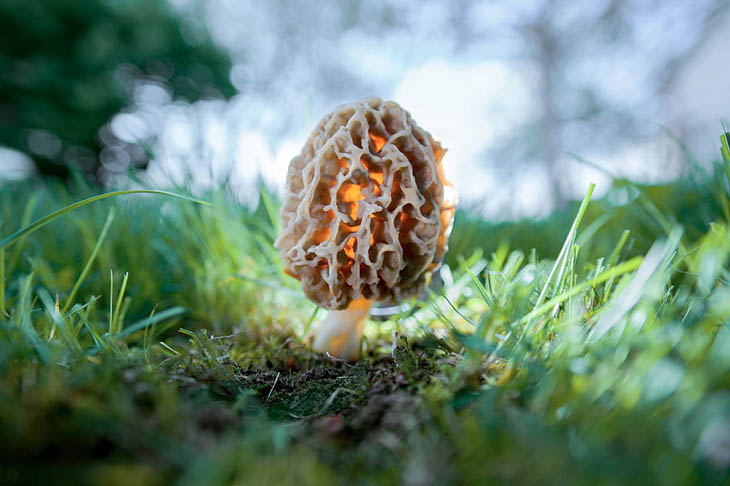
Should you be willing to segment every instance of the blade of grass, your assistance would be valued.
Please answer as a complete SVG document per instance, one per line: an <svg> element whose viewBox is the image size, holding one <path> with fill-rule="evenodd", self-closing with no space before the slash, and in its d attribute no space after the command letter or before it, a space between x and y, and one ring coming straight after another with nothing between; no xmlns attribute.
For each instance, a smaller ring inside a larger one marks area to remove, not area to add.
<svg viewBox="0 0 730 486"><path fill-rule="evenodd" d="M87 303L82 305L78 304L74 305L71 310L67 315L67 317L69 317L81 312L88 308L91 305L100 297L96 296L92 296Z"/></svg>
<svg viewBox="0 0 730 486"><path fill-rule="evenodd" d="M142 339L142 346L145 359L149 365L149 349L151 345L151 340L156 328L155 324L150 325L148 320L151 320L155 314L158 305L155 305L152 310L147 320L144 324L144 331Z"/></svg>
<svg viewBox="0 0 730 486"><path fill-rule="evenodd" d="M636 257L612 268L593 278L576 285L569 290L549 300L520 319L519 323L526 323L550 310L556 305L578 294L584 290L620 275L631 272L640 266L644 258L642 257Z"/></svg>
<svg viewBox="0 0 730 486"><path fill-rule="evenodd" d="M113 270L110 269L110 282L109 299L108 322L108 335L112 336L114 331L113 324Z"/></svg>
<svg viewBox="0 0 730 486"><path fill-rule="evenodd" d="M304 331L304 336L309 335L310 330L311 326L319 311L320 307L316 306L312 314L308 320L305 326Z"/></svg>
<svg viewBox="0 0 730 486"><path fill-rule="evenodd" d="M562 294L567 280L567 284L572 287L575 279L575 274L574 269L579 247L579 245L574 244L569 252L568 257L566 260L567 264L564 268L568 268L568 273L562 273L562 269L557 281L556 292L560 290ZM549 317L552 318L558 314L560 303L556 303Z"/></svg>
<svg viewBox="0 0 730 486"><path fill-rule="evenodd" d="M262 286L275 290L289 296L297 298L301 300L307 300L304 294L274 283L269 282L262 279L247 276L240 273L237 273L232 275L233 278L255 283Z"/></svg>
<svg viewBox="0 0 730 486"><path fill-rule="evenodd" d="M178 356L181 354L180 353L162 341L160 341L159 344L164 348L170 352L173 353L174 356Z"/></svg>
<svg viewBox="0 0 730 486"><path fill-rule="evenodd" d="M17 310L13 314L14 319L16 319L19 327L27 339L35 343L39 338L38 334L33 326L30 318L30 314L32 310L31 291L34 274L30 273L25 280L21 292L16 308Z"/></svg>
<svg viewBox="0 0 730 486"><path fill-rule="evenodd" d="M534 307L533 312L540 306L558 269L562 275L566 263L568 250L572 247L576 232L586 210L596 184L590 183L587 193L582 202L558 256L546 280L544 287L539 295Z"/></svg>
<svg viewBox="0 0 730 486"><path fill-rule="evenodd" d="M25 238L25 236L19 235L20 239L19 244L14 248L10 254L7 269L7 274L12 275L21 252ZM26 205L21 220L21 225L26 227L29 223L38 197L38 194L34 194L30 199ZM0 249L3 249L5 245L0 244ZM0 243L11 236L11 235L0 241Z"/></svg>
<svg viewBox="0 0 730 486"><path fill-rule="evenodd" d="M487 304L490 310L495 308L492 298L489 296L488 292L471 270L466 266L465 269L471 279L474 283L483 299Z"/></svg>
<svg viewBox="0 0 730 486"><path fill-rule="evenodd" d="M0 317L6 316L5 303L5 253L4 249L0 249Z"/></svg>
<svg viewBox="0 0 730 486"><path fill-rule="evenodd" d="M119 293L116 304L112 321L112 326L114 329L114 334L118 334L121 330L121 322L119 322L119 314L122 307L122 302L126 288L128 279L128 272L125 272Z"/></svg>
<svg viewBox="0 0 730 486"><path fill-rule="evenodd" d="M640 300L644 294L645 286L650 279L674 253L679 245L683 231L680 227L676 227L670 233L669 237L666 241L655 243L644 258L639 268L632 278L630 283L604 307L603 315L599 319L589 335L590 340L598 340L620 321Z"/></svg>
<svg viewBox="0 0 730 486"><path fill-rule="evenodd" d="M83 324L91 335L94 342L96 346L100 348L105 348L106 344L98 333L83 315L84 314L80 313L78 315Z"/></svg>
<svg viewBox="0 0 730 486"><path fill-rule="evenodd" d="M131 194L151 194L162 195L200 204L208 206L212 206L209 202L178 194L165 191L151 190L125 190L107 193L91 197L67 206L47 215L20 229L6 237L0 240L0 249L5 248L20 238L46 225L59 217L79 208L97 201L113 197Z"/></svg>
<svg viewBox="0 0 730 486"><path fill-rule="evenodd" d="M37 292L44 307L46 312L51 319L54 325L54 329L58 329L62 338L73 352L79 355L83 354L80 346L77 340L71 335L64 319L49 292L44 288L39 288Z"/></svg>
<svg viewBox="0 0 730 486"><path fill-rule="evenodd" d="M672 132L670 129L660 124L659 127L670 139L678 145L683 154L686 159L697 172L702 175L703 178L708 178L707 172L702 166L689 148L683 140Z"/></svg>
<svg viewBox="0 0 730 486"><path fill-rule="evenodd" d="M268 190L261 180L259 187L259 191L261 199L265 207L266 212L269 218L272 228L277 231L279 227L279 219L278 212L275 207L270 197Z"/></svg>
<svg viewBox="0 0 730 486"><path fill-rule="evenodd" d="M456 313L458 315L467 322L477 328L479 327L479 325L473 321L473 320L466 316L456 307L442 290L442 292L440 295L449 305Z"/></svg>
<svg viewBox="0 0 730 486"><path fill-rule="evenodd" d="M720 136L721 142L721 147L726 175L726 176L730 185L730 132L724 131L723 135Z"/></svg>
<svg viewBox="0 0 730 486"><path fill-rule="evenodd" d="M62 310L62 313L65 313L71 305L81 284L88 274L105 238L114 218L115 211L112 207L108 215L99 237L82 271L72 289Z"/></svg>
<svg viewBox="0 0 730 486"><path fill-rule="evenodd" d="M121 305L121 309L118 316L115 320L119 324L118 334L123 329L126 315L129 309L132 300L130 296L125 296L123 300Z"/></svg>
<svg viewBox="0 0 730 486"><path fill-rule="evenodd" d="M185 328L179 328L178 331L180 333L188 336L192 338L196 338L196 334L193 332Z"/></svg>
<svg viewBox="0 0 730 486"><path fill-rule="evenodd" d="M668 237L672 232L676 224L675 222L670 222L664 215L652 200L645 192L641 191L639 193L639 201L650 216L652 216L664 231ZM678 243L678 249L682 255L688 253L688 251L681 239Z"/></svg>
<svg viewBox="0 0 730 486"><path fill-rule="evenodd" d="M584 158L581 156L573 152L567 152L567 154L575 159L579 163L602 173L607 176L613 181L620 179L616 175L609 170L603 167L596 163Z"/></svg>
<svg viewBox="0 0 730 486"><path fill-rule="evenodd" d="M614 265L617 259L627 240L631 230L626 229L622 234L618 242L606 263L610 266Z"/></svg>
<svg viewBox="0 0 730 486"><path fill-rule="evenodd" d="M119 336L124 337L128 336L136 332L147 328L161 321L184 314L188 310L183 307L176 306L158 313L153 313L149 317L134 323L120 331Z"/></svg>

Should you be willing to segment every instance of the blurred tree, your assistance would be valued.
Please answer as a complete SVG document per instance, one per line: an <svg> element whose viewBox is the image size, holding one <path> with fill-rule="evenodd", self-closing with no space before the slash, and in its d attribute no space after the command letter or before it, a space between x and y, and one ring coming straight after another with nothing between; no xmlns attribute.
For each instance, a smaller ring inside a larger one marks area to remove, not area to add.
<svg viewBox="0 0 730 486"><path fill-rule="evenodd" d="M193 101L203 97L231 97L235 91L229 80L230 62L226 55L211 43L201 23L178 16L164 0L45 0L41 1L1 0L0 9L0 144L26 153L31 156L41 174L67 175L69 166L78 166L94 177L100 165L99 155L105 145L97 132L116 113L131 102L141 79L156 84L174 97ZM144 167L149 156L142 147L128 144L130 164ZM114 137L108 129L106 137Z"/></svg>
<svg viewBox="0 0 730 486"><path fill-rule="evenodd" d="M567 202L566 169L559 164L570 150L593 156L602 151L614 155L615 147L631 138L640 138L656 131L659 118L659 91L677 58L693 46L716 13L727 6L727 0L698 0L691 2L676 0L606 0L599 2L572 2L564 0L533 0L517 4L510 2L490 2L491 15L507 21L491 26L488 31L473 25L467 39L510 39L509 46L501 54L505 57L524 61L535 81L535 116L523 128L504 140L491 154L512 175L517 168L528 171L540 165L548 177L554 205L562 206ZM473 0L461 0L465 11L479 4ZM491 56L495 54L494 42L485 44Z"/></svg>

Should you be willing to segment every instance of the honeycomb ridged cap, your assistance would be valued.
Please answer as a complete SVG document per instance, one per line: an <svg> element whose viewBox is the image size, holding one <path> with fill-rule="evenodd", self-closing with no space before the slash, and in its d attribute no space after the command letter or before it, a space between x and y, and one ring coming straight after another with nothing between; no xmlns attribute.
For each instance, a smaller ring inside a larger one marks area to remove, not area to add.
<svg viewBox="0 0 730 486"><path fill-rule="evenodd" d="M285 271L301 281L304 292L316 304L329 309L344 309L352 301L361 297L383 302L394 302L421 293L433 269L439 266L446 251L457 198L452 186L445 178L441 161L446 150L413 121L409 113L393 102L384 102L377 98L369 98L358 102L340 106L320 120L301 152L290 163L286 184L286 192L280 214L281 232L275 243L285 262Z"/></svg>

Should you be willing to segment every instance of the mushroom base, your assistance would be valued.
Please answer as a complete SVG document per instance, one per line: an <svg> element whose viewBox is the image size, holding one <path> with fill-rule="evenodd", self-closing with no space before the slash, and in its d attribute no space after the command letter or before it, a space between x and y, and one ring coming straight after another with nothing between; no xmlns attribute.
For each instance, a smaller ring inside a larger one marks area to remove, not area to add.
<svg viewBox="0 0 730 486"><path fill-rule="evenodd" d="M334 357L350 361L358 360L360 342L365 322L369 314L373 302L364 298L355 300L344 310L330 311L327 317L320 325L313 342L312 348L316 351L329 354Z"/></svg>

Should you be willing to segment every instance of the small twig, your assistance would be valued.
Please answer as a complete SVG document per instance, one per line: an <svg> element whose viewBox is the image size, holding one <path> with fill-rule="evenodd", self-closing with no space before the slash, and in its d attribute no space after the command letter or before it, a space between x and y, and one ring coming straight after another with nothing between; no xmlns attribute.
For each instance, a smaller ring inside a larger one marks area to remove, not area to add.
<svg viewBox="0 0 730 486"><path fill-rule="evenodd" d="M270 391L267 396L267 400L269 399L272 394L275 387L278 381L280 374L280 372L277 372L277 375L275 379L274 383L271 388Z"/></svg>
<svg viewBox="0 0 730 486"><path fill-rule="evenodd" d="M291 337L288 337L287 339L278 346L277 345L276 350L280 350L284 348L287 345L292 342L292 341Z"/></svg>
<svg viewBox="0 0 730 486"><path fill-rule="evenodd" d="M289 412L287 412L288 415L298 420L304 420L313 418L318 417L322 415L321 413L309 415L297 415L293 413Z"/></svg>
<svg viewBox="0 0 730 486"><path fill-rule="evenodd" d="M162 341L160 341L159 344L169 351L173 353L177 356L181 355L180 354L180 353Z"/></svg>
<svg viewBox="0 0 730 486"><path fill-rule="evenodd" d="M345 360L335 357L328 352L326 352L326 357L331 360L337 362L345 362Z"/></svg>
<svg viewBox="0 0 730 486"><path fill-rule="evenodd" d="M352 394L357 396L357 392L346 388L337 388L324 403L319 413L319 415L325 414L336 398L340 391L344 391Z"/></svg>
<svg viewBox="0 0 730 486"><path fill-rule="evenodd" d="M211 336L210 335L209 340L214 340L227 339L235 337L240 332L235 332L229 335L219 336Z"/></svg>
<svg viewBox="0 0 730 486"><path fill-rule="evenodd" d="M157 367L159 369L163 366L168 362L173 359L172 357L168 357L158 364Z"/></svg>
<svg viewBox="0 0 730 486"><path fill-rule="evenodd" d="M396 356L395 355L397 348L398 334L397 330L393 330L393 339L391 351L391 355L394 360L396 360Z"/></svg>
<svg viewBox="0 0 730 486"><path fill-rule="evenodd" d="M320 417L326 414L329 408L332 404L340 392L342 391L350 393L354 395L358 395L358 392L345 388L338 388L330 395L318 412L310 415L297 415L288 411L287 414L293 418L300 420L306 420L314 418Z"/></svg>
<svg viewBox="0 0 730 486"><path fill-rule="evenodd" d="M334 357L328 352L324 353L329 360L336 362L341 363L345 366L353 368L358 368L358 366L349 364L346 360Z"/></svg>

